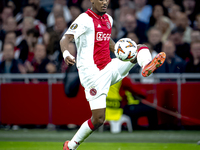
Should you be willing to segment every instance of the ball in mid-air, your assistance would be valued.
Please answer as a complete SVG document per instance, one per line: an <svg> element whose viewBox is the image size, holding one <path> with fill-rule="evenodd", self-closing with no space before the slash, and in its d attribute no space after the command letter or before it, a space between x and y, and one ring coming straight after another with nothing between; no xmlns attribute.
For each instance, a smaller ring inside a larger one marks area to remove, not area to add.
<svg viewBox="0 0 200 150"><path fill-rule="evenodd" d="M124 61L129 61L136 58L137 52L137 44L129 38L123 38L119 40L115 45L115 50L114 52L116 57L121 60Z"/></svg>

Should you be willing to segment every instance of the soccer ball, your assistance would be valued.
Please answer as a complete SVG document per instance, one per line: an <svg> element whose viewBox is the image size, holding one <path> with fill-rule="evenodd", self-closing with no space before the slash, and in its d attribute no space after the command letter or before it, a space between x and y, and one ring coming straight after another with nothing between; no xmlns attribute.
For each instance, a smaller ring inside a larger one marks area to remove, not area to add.
<svg viewBox="0 0 200 150"><path fill-rule="evenodd" d="M114 52L116 57L121 60L124 61L129 61L136 58L137 52L137 44L129 38L123 38L119 40L115 45L115 50Z"/></svg>

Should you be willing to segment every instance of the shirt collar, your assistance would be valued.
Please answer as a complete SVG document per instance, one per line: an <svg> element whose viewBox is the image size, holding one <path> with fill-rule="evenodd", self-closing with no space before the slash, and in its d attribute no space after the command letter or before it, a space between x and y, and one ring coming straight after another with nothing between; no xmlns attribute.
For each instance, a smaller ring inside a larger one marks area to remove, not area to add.
<svg viewBox="0 0 200 150"><path fill-rule="evenodd" d="M94 12L90 9L88 9L88 12L94 16L95 18L99 19L104 18L105 14L102 16L99 15Z"/></svg>

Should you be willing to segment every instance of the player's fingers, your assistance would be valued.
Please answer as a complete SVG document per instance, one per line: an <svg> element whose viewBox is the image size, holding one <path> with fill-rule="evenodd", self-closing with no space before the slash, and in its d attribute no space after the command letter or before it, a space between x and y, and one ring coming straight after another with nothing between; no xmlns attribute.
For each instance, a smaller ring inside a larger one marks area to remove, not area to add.
<svg viewBox="0 0 200 150"><path fill-rule="evenodd" d="M65 61L67 64L68 65L74 65L75 61L76 60L72 60L69 56L65 59Z"/></svg>
<svg viewBox="0 0 200 150"><path fill-rule="evenodd" d="M67 58L70 62L74 62L75 64L75 58L72 59L72 58L68 56Z"/></svg>

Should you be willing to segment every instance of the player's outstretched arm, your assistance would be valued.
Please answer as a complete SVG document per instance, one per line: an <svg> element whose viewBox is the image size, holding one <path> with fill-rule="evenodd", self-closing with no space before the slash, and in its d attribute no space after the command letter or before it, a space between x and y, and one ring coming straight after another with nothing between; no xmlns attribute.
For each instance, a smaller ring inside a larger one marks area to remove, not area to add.
<svg viewBox="0 0 200 150"><path fill-rule="evenodd" d="M110 37L109 47L110 51L114 53L115 43Z"/></svg>
<svg viewBox="0 0 200 150"><path fill-rule="evenodd" d="M63 57L67 65L73 65L75 64L75 60L74 55L73 57L70 53L70 51L68 51L68 46L71 41L72 43L73 38L74 40L74 35L72 34L64 34L61 40L60 39L60 44L61 50L63 54Z"/></svg>

